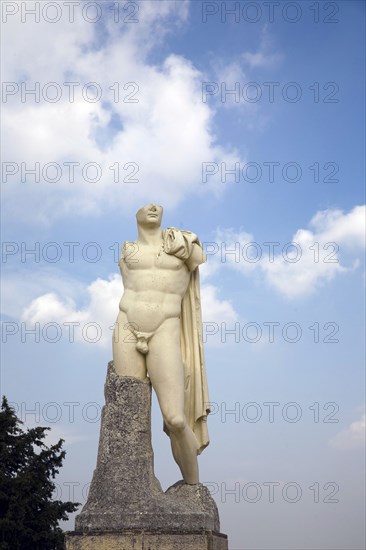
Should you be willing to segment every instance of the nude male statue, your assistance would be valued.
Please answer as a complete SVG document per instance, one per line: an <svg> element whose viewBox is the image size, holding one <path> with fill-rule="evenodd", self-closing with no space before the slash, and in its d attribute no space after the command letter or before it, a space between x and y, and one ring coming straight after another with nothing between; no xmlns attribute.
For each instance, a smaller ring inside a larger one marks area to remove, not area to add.
<svg viewBox="0 0 366 550"><path fill-rule="evenodd" d="M173 456L181 471L184 481L189 484L197 484L199 480L197 455L208 445L207 418L209 411L207 384L203 354L201 329L202 325L199 292L198 266L207 260L195 234L173 228L161 230L163 208L151 203L137 211L138 239L135 243L125 242L119 264L124 285L124 293L119 305L119 311L113 336L113 355L115 371L122 376L144 378L148 375L155 390L164 420L164 429L170 437Z"/></svg>

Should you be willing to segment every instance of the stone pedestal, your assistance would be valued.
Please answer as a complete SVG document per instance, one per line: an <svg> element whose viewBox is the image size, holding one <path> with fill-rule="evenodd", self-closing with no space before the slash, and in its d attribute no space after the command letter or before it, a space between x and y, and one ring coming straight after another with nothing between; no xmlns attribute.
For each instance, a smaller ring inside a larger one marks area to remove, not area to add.
<svg viewBox="0 0 366 550"><path fill-rule="evenodd" d="M188 485L182 481L177 482L164 493L154 473L151 439L151 385L149 379L142 380L137 378L117 376L110 361L105 386L106 403L102 412L98 457L91 484L87 501L81 513L76 517L75 531L66 536L66 550L227 550L227 536L221 534L217 507L207 488L201 484Z"/></svg>
<svg viewBox="0 0 366 550"><path fill-rule="evenodd" d="M126 531L120 532L101 533L92 535L79 534L75 532L67 535L67 550L227 550L228 546L227 535L209 532L183 533L167 533L131 532Z"/></svg>

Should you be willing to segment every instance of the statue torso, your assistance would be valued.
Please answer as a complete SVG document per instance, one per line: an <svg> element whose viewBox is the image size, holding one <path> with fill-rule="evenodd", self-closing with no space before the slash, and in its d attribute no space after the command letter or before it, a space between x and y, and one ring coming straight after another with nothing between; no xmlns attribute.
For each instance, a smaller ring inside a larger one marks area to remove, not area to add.
<svg viewBox="0 0 366 550"><path fill-rule="evenodd" d="M148 246L135 242L133 243L125 243L122 256L119 263L124 285L124 293L120 302L120 309L126 313L129 321L138 325L138 330L149 332L155 330L167 317L180 317L181 302L189 284L190 273L184 261L173 255L165 253L162 246L158 247Z"/></svg>

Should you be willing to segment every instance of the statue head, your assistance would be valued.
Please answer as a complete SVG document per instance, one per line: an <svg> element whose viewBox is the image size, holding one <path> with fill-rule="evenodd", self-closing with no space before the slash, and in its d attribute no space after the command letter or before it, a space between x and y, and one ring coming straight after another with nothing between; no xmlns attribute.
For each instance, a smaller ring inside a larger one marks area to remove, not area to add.
<svg viewBox="0 0 366 550"><path fill-rule="evenodd" d="M139 209L136 215L137 222L139 226L144 227L160 227L162 219L163 209L160 205L150 204Z"/></svg>

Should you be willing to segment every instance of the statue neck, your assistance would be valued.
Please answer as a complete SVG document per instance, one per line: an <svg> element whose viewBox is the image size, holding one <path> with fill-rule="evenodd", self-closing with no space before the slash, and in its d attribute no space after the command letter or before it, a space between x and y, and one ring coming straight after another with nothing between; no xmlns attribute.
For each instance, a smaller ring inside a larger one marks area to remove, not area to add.
<svg viewBox="0 0 366 550"><path fill-rule="evenodd" d="M151 228L147 227L142 227L138 225L138 241L144 245L155 246L160 246L162 242L162 229L159 227L155 227Z"/></svg>

